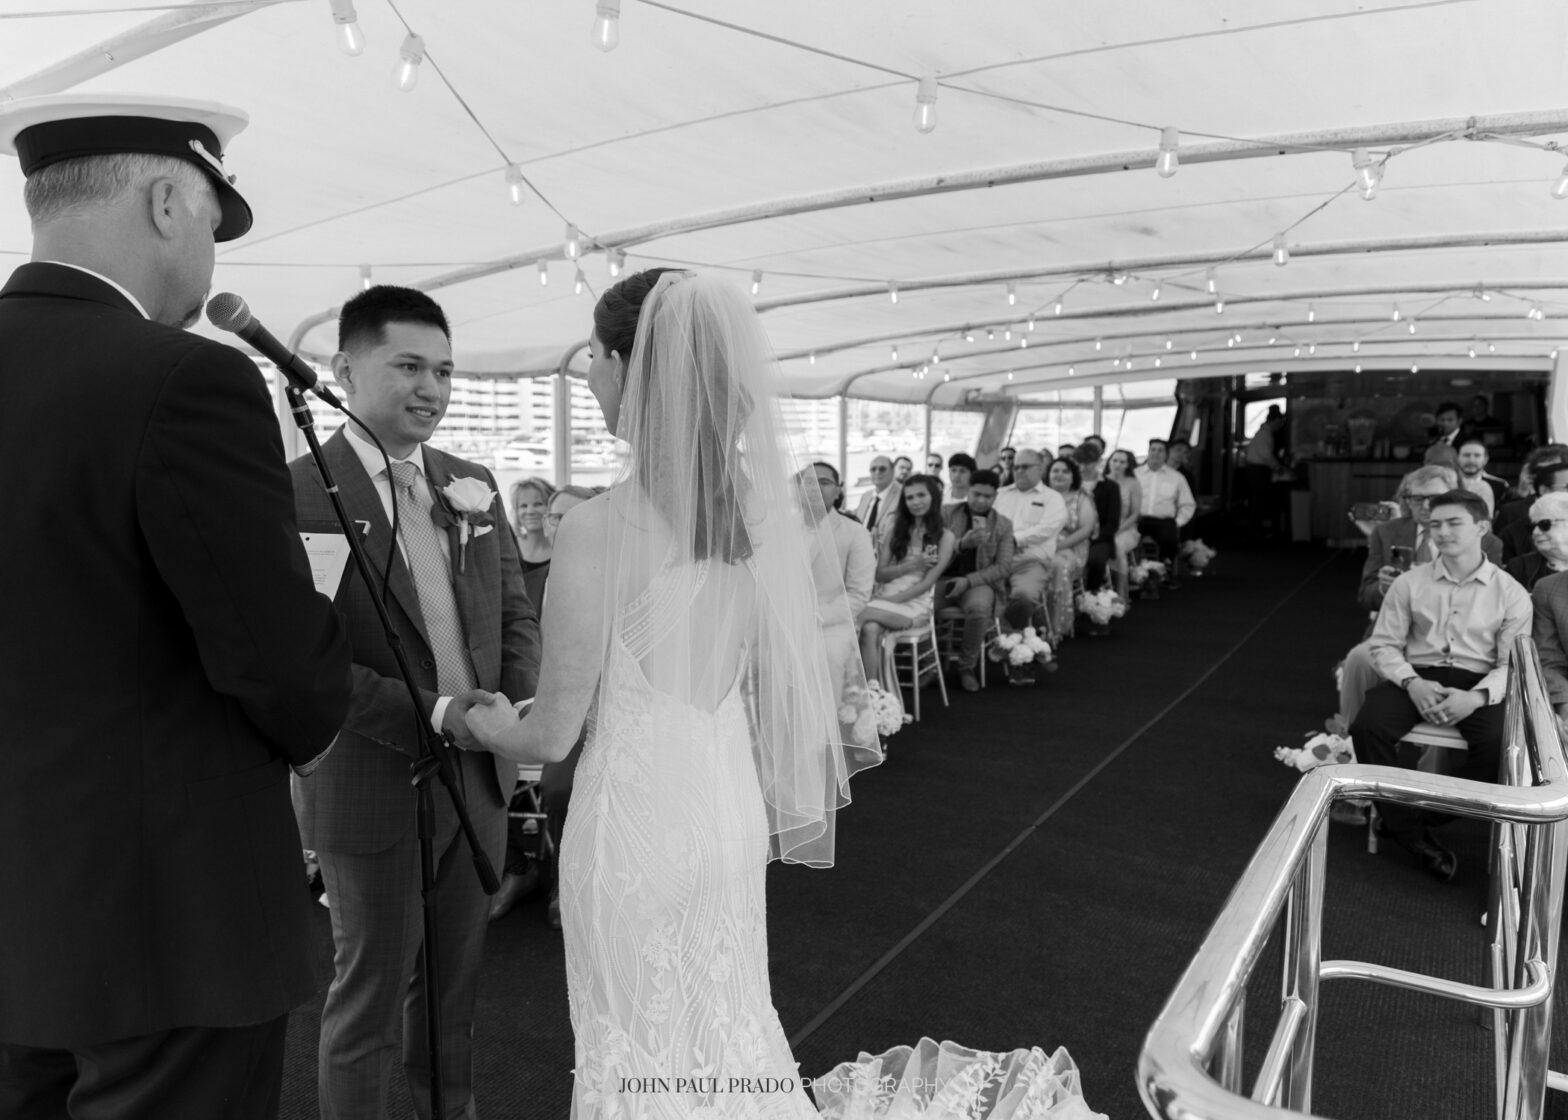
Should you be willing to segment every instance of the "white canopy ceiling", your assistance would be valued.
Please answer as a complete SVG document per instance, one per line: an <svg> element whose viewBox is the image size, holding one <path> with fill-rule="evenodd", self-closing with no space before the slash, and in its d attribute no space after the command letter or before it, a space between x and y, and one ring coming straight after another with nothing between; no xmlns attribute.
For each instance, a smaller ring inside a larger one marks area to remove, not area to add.
<svg viewBox="0 0 1568 1120"><path fill-rule="evenodd" d="M237 291L280 337L296 329L308 354L330 354L332 309L371 277L430 289L452 316L459 364L470 372L544 372L586 336L593 299L609 280L607 250L624 250L630 269L666 262L726 271L744 286L763 273L757 301L795 391L953 405L980 393L1020 393L1104 380L1260 370L1367 367L1546 368L1568 313L1568 202L1551 197L1568 155L1568 8L1558 0L1122 0L787 0L624 0L615 51L591 46L596 0L280 0L155 5L143 0L0 0L0 100L44 92L149 92L230 102L253 117L227 157L257 215L252 234L220 249L215 289ZM27 258L29 236L15 161L0 161L0 271ZM398 90L392 73L409 29L423 37L427 54L412 92ZM922 135L913 122L919 78L937 78L936 129ZM332 8L355 7L364 54L341 53ZM1179 170L1168 179L1153 170L1163 127L1180 130ZM1362 147L1384 173L1374 199L1363 201L1351 154ZM582 230L584 292L574 295L566 224ZM506 169L516 162L529 182L522 205L510 204ZM1277 268L1270 250L1281 234L1290 260Z"/></svg>

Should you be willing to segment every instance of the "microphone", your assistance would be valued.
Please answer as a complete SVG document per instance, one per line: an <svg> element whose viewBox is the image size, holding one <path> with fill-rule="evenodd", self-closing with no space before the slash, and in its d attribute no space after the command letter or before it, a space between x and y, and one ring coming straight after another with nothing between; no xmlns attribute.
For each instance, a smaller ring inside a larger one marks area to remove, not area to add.
<svg viewBox="0 0 1568 1120"><path fill-rule="evenodd" d="M233 293L220 293L211 298L206 305L206 315L210 323L219 329L236 334L274 364L299 389L312 391L320 399L341 410L345 407L330 389L319 383L315 372L271 333L254 317L243 298Z"/></svg>

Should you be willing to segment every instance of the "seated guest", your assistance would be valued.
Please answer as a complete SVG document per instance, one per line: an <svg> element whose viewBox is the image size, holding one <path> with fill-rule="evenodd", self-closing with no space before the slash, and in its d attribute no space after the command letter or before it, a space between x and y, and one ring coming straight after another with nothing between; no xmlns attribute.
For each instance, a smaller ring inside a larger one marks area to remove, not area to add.
<svg viewBox="0 0 1568 1120"><path fill-rule="evenodd" d="M1568 573L1547 574L1536 584L1531 594L1533 609L1532 633L1537 649L1548 696L1559 719L1568 719Z"/></svg>
<svg viewBox="0 0 1568 1120"><path fill-rule="evenodd" d="M1460 426L1460 442L1472 436L1484 438L1490 433L1499 442L1506 437L1506 426L1491 415L1490 402L1485 394L1476 394L1471 400L1464 418Z"/></svg>
<svg viewBox="0 0 1568 1120"><path fill-rule="evenodd" d="M1078 446L1070 443L1064 443L1059 446L1056 458L1063 459L1072 457Z"/></svg>
<svg viewBox="0 0 1568 1120"><path fill-rule="evenodd" d="M1067 518L1057 539L1056 552L1052 559L1051 614L1054 628L1049 640L1056 641L1065 632L1076 611L1072 590L1073 580L1085 569L1090 540L1098 529L1097 510L1092 496L1083 490L1081 473L1075 459L1063 457L1052 462L1046 484L1062 496L1067 512Z"/></svg>
<svg viewBox="0 0 1568 1120"><path fill-rule="evenodd" d="M1423 463L1427 465L1437 465L1449 467L1458 473L1458 455L1457 448L1440 440L1428 446L1423 455Z"/></svg>
<svg viewBox="0 0 1568 1120"><path fill-rule="evenodd" d="M1547 462L1568 462L1568 444L1547 444L1530 452L1522 464L1518 479L1510 492L1510 497L1497 512L1493 522L1492 532L1501 538L1510 524L1517 520L1527 520L1529 507L1539 495L1535 489L1533 477L1536 467Z"/></svg>
<svg viewBox="0 0 1568 1120"><path fill-rule="evenodd" d="M1003 489L1013 484L1014 480L1013 476L1016 453L1015 449L1009 446L1001 448L998 454L998 462L997 471L1000 483Z"/></svg>
<svg viewBox="0 0 1568 1120"><path fill-rule="evenodd" d="M1075 451L1074 458L1081 472L1083 489L1092 495L1096 510L1097 527L1090 539L1085 566L1085 584L1088 591L1096 591L1109 584L1109 566L1115 555L1115 538L1121 523L1121 491L1119 485L1101 476L1103 450L1091 436ZM1091 633L1097 632L1092 626Z"/></svg>
<svg viewBox="0 0 1568 1120"><path fill-rule="evenodd" d="M1486 472L1489 454L1484 442L1479 436L1462 436L1458 441L1458 460L1460 487L1478 494L1487 504L1489 513L1495 513L1506 490L1506 481Z"/></svg>
<svg viewBox="0 0 1568 1120"><path fill-rule="evenodd" d="M1137 477L1138 463L1133 452L1121 449L1111 454L1107 462L1107 479L1118 486L1121 499L1121 515L1113 538L1117 563L1125 575L1127 557L1137 551L1141 538L1137 524L1142 512L1142 489Z"/></svg>
<svg viewBox="0 0 1568 1120"><path fill-rule="evenodd" d="M1450 446L1455 450L1461 424L1461 409L1457 403L1446 401L1438 405L1435 414L1435 426L1432 431L1434 438L1434 445L1439 444Z"/></svg>
<svg viewBox="0 0 1568 1120"><path fill-rule="evenodd" d="M1398 519L1375 524L1368 542L1368 555L1364 564L1356 601L1374 615L1380 609L1389 588L1402 573L1413 566L1430 562L1437 556L1427 524L1431 501L1457 487L1455 472L1444 466L1423 466L1405 475L1395 496L1405 513ZM1366 692L1382 680L1372 661L1370 641L1364 640L1347 653L1340 676L1340 716L1347 726L1357 717ZM1494 564L1501 563L1502 543L1489 533L1483 535L1483 554Z"/></svg>
<svg viewBox="0 0 1568 1120"><path fill-rule="evenodd" d="M810 557L834 687L841 687L847 677L846 668L857 653L857 620L872 596L877 558L869 535L856 521L842 513L843 495L839 472L830 464L818 461L799 473L802 507L806 525L811 528ZM846 613L841 606L840 588L849 607Z"/></svg>
<svg viewBox="0 0 1568 1120"><path fill-rule="evenodd" d="M893 460L893 475L896 482L902 485L913 473L913 462L908 456L899 456Z"/></svg>
<svg viewBox="0 0 1568 1120"><path fill-rule="evenodd" d="M956 453L949 457L947 464L950 478L950 483L947 494L946 506L950 507L961 503L966 499L972 474L978 468L974 457L965 453Z"/></svg>
<svg viewBox="0 0 1568 1120"><path fill-rule="evenodd" d="M1136 524L1140 534L1152 537L1158 545L1160 558L1167 563L1173 576L1180 529L1191 520L1196 510L1196 504L1186 478L1167 463L1168 444L1166 440L1154 439L1149 441L1147 462L1136 471L1141 490L1142 511Z"/></svg>
<svg viewBox="0 0 1568 1120"><path fill-rule="evenodd" d="M1525 516L1513 518L1499 534L1502 544L1503 564L1530 552L1534 544L1532 519L1528 505L1524 511ZM1568 491L1568 461L1548 460L1535 465L1531 473L1531 482L1535 497L1532 502L1549 493Z"/></svg>
<svg viewBox="0 0 1568 1120"><path fill-rule="evenodd" d="M538 477L521 480L512 486L510 495L525 587L536 610L541 602L552 553L553 532L548 530L546 519L555 488L548 482Z"/></svg>
<svg viewBox="0 0 1568 1120"><path fill-rule="evenodd" d="M860 615L860 639L863 664L867 680L881 680L881 645L884 632L926 624L931 616L934 585L950 561L954 550L954 535L945 528L941 513L942 484L929 476L913 475L903 483L892 527L880 545L873 596Z"/></svg>
<svg viewBox="0 0 1568 1120"><path fill-rule="evenodd" d="M899 503L900 484L894 479L894 462L886 456L877 455L868 466L873 487L862 495L854 517L872 534L874 544L887 532L892 523L895 511Z"/></svg>
<svg viewBox="0 0 1568 1120"><path fill-rule="evenodd" d="M937 478L940 482L943 469L943 460L940 454L935 453L931 453L926 456L926 473L932 477Z"/></svg>
<svg viewBox="0 0 1568 1120"><path fill-rule="evenodd" d="M1515 639L1531 628L1531 600L1520 585L1483 555L1481 541L1487 525L1484 501L1476 494L1456 489L1432 500L1427 523L1438 558L1412 568L1393 582L1380 610L1371 641L1373 660L1384 681L1369 691L1350 731L1360 762L1414 768L1419 748L1400 745L1405 735L1421 721L1457 728L1469 745L1456 772L1459 776L1489 781L1497 777L1503 734L1508 660ZM1457 871L1457 857L1434 838L1423 811L1387 802L1382 809L1385 832L1420 859L1430 873L1446 882Z"/></svg>
<svg viewBox="0 0 1568 1120"><path fill-rule="evenodd" d="M964 611L962 646L957 662L961 687L966 691L977 691L980 686L976 672L986 633L996 615L996 607L1005 592L1015 553L1014 528L1010 520L993 509L999 488L996 472L981 469L970 475L966 501L946 508L944 518L947 529L955 539L955 551L942 579L938 581L935 604L938 611L957 606Z"/></svg>
<svg viewBox="0 0 1568 1120"><path fill-rule="evenodd" d="M1043 452L1025 448L1015 458L1015 483L1004 487L997 494L996 510L1011 521L1014 528L1016 551L1008 588L1008 600L1021 600L1034 612L1043 606L1059 534L1067 518L1066 504L1059 494L1042 484L1047 464ZM1038 628L1045 632L1051 628L1043 617Z"/></svg>
<svg viewBox="0 0 1568 1120"><path fill-rule="evenodd" d="M1531 507L1529 523L1532 527L1534 550L1510 560L1504 569L1529 592L1540 580L1557 572L1568 571L1568 493L1550 492L1537 499Z"/></svg>

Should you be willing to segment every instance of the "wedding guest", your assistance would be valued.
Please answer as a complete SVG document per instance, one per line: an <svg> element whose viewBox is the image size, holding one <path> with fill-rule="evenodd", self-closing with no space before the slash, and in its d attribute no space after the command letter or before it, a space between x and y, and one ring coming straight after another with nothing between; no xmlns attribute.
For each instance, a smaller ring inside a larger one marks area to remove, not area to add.
<svg viewBox="0 0 1568 1120"><path fill-rule="evenodd" d="M448 754L483 851L494 865L504 859L509 805L518 768L480 749L464 717L477 687L530 698L538 682L540 641L537 614L526 592L514 537L489 470L428 446L449 404L453 363L448 322L442 309L423 292L381 284L356 295L342 306L332 372L353 411L383 445L391 464L354 423L339 429L322 448L350 517L369 525L364 544L376 565L392 562L386 602L421 695L414 709L371 599L383 590L350 578L335 600L350 624L354 664L354 703L333 750L312 780L296 787L304 845L317 853L331 907L335 974L323 1006L318 1052L319 1107L324 1118L381 1116L395 1063L402 1060L416 1115L430 1116L426 994L423 986L420 851L410 764L421 756L416 720L451 736L461 749ZM455 1116L472 1110L474 1005L489 908L447 791L435 789L437 941L446 1101ZM308 455L291 463L300 528L335 521L320 473ZM472 526L466 544L458 542L457 519Z"/></svg>
<svg viewBox="0 0 1568 1120"><path fill-rule="evenodd" d="M845 669L857 653L857 620L871 599L878 560L869 536L860 525L841 512L842 490L839 473L833 465L818 460L797 476L802 489L802 508L807 528L814 530L811 539L811 563L834 686L841 687L847 678ZM836 606L847 601L847 612Z"/></svg>
<svg viewBox="0 0 1568 1120"><path fill-rule="evenodd" d="M541 768L539 790L541 803L547 818L546 824L554 851L559 852L576 769L581 757L584 739L580 737L561 761L544 763ZM601 493L604 488L568 485L554 493L546 520L547 531L552 549L561 523L570 510ZM552 884L546 915L547 922L551 929L561 930L558 876ZM542 596L538 604L542 615L543 601ZM622 341L629 346L630 339Z"/></svg>
<svg viewBox="0 0 1568 1120"><path fill-rule="evenodd" d="M995 509L1013 523L1016 549L1013 569L1009 577L1008 598L1023 602L1036 618L1045 613L1045 598L1050 582L1058 535L1067 519L1067 507L1061 496L1042 484L1046 469L1045 457L1041 451L1025 449L1017 453L1015 483L999 490ZM1043 631L1054 630L1052 620L1042 618L1038 628Z"/></svg>
<svg viewBox="0 0 1568 1120"><path fill-rule="evenodd" d="M1070 443L1064 443L1059 446L1057 454L1057 459L1064 459L1071 458L1077 449L1077 445Z"/></svg>
<svg viewBox="0 0 1568 1120"><path fill-rule="evenodd" d="M957 664L962 690L972 692L980 689L977 673L985 636L995 617L997 605L1004 594L1015 551L1014 528L1010 520L993 509L999 487L995 471L980 469L971 473L965 502L947 507L944 517L946 527L956 540L953 557L937 587L935 609L939 612L955 605L964 612L963 637Z"/></svg>
<svg viewBox="0 0 1568 1120"><path fill-rule="evenodd" d="M1138 524L1142 511L1142 488L1137 475L1139 465L1133 452L1119 449L1107 459L1107 476L1120 489L1121 503L1121 515L1113 538L1116 551L1116 562L1125 570L1129 557L1137 551L1141 540Z"/></svg>
<svg viewBox="0 0 1568 1120"><path fill-rule="evenodd" d="M1433 430L1434 442L1448 445L1457 451L1456 443L1461 423L1461 410L1459 404L1449 401L1444 401L1438 405L1435 414L1435 426Z"/></svg>
<svg viewBox="0 0 1568 1120"><path fill-rule="evenodd" d="M1140 534L1152 537L1157 543L1161 559L1168 565L1173 576L1180 529L1192 519L1196 509L1196 504L1186 478L1167 464L1167 440L1151 439L1148 445L1148 456L1144 466L1137 469L1136 473L1141 489L1141 511L1137 525ZM1170 586L1177 586L1173 577Z"/></svg>
<svg viewBox="0 0 1568 1120"><path fill-rule="evenodd" d="M1486 394L1476 394L1470 401L1465 417L1460 426L1460 440L1473 436L1482 437L1490 434L1500 442L1507 430L1505 425L1491 414L1490 402Z"/></svg>
<svg viewBox="0 0 1568 1120"><path fill-rule="evenodd" d="M1538 465L1551 462L1568 462L1568 444L1546 444L1530 452L1523 461L1518 478L1509 492L1509 497L1496 512L1493 522L1492 532L1501 538L1515 521L1528 519L1528 508L1539 495L1534 483L1534 471Z"/></svg>
<svg viewBox="0 0 1568 1120"><path fill-rule="evenodd" d="M1063 497L1067 516L1057 540L1056 551L1052 559L1052 616L1056 628L1050 640L1057 640L1067 631L1076 611L1073 595L1073 580L1085 570L1090 542L1098 527L1097 511L1093 497L1083 489L1081 472L1075 460L1063 457L1053 462L1047 476L1047 485Z"/></svg>
<svg viewBox="0 0 1568 1120"><path fill-rule="evenodd" d="M942 484L928 476L914 475L903 483L893 524L879 548L876 574L877 583L872 598L860 614L860 637L862 658L867 681L881 679L881 648L883 632L925 625L931 616L934 585L951 560L955 543L953 534L944 527L941 512Z"/></svg>
<svg viewBox="0 0 1568 1120"><path fill-rule="evenodd" d="M1011 445L1000 449L998 453L998 465L997 469L1000 483L1002 488L1012 485L1014 481L1013 475L1016 456L1016 451Z"/></svg>
<svg viewBox="0 0 1568 1120"><path fill-rule="evenodd" d="M1500 562L1506 564L1519 556L1528 554L1533 546L1533 518L1529 517L1529 505L1520 516L1514 517L1500 532L1502 558ZM1568 461L1549 460L1535 465L1531 472L1531 482L1535 495L1532 503L1547 494L1568 491Z"/></svg>
<svg viewBox="0 0 1568 1120"><path fill-rule="evenodd" d="M913 474L913 464L911 459L905 456L899 456L893 460L893 468L894 480L901 485Z"/></svg>
<svg viewBox="0 0 1568 1120"><path fill-rule="evenodd" d="M960 452L948 457L948 468L950 479L946 503L948 507L962 503L967 497L968 489L973 472L978 469L976 461L972 455Z"/></svg>
<svg viewBox="0 0 1568 1120"><path fill-rule="evenodd" d="M943 472L943 460L941 455L936 453L929 453L926 458L926 472L927 474L940 480Z"/></svg>
<svg viewBox="0 0 1568 1120"><path fill-rule="evenodd" d="M1531 593L1533 612L1532 635L1538 651L1541 668L1549 699L1559 719L1568 719L1568 573L1547 574L1537 583Z"/></svg>
<svg viewBox="0 0 1568 1120"><path fill-rule="evenodd" d="M1515 638L1532 627L1531 598L1517 582L1484 557L1481 544L1486 522L1484 502L1476 494L1457 489L1432 499L1428 523L1437 559L1416 566L1395 580L1384 600L1371 638L1373 659L1384 682L1371 689L1350 729L1358 760L1368 763L1415 768L1417 749L1400 741L1422 720L1458 729L1468 744L1455 773L1462 777L1492 782L1497 776L1503 732L1508 664ZM1458 859L1432 833L1426 813L1387 801L1381 809L1385 832L1418 858L1435 878L1450 881L1457 871Z"/></svg>
<svg viewBox="0 0 1568 1120"><path fill-rule="evenodd" d="M1096 513L1096 530L1090 538L1085 565L1085 584L1088 591L1097 591L1109 584L1109 566L1115 558L1115 538L1121 523L1121 489L1116 483L1102 476L1103 449L1092 438L1085 440L1073 456L1082 477L1083 489L1092 495ZM1103 632L1104 628L1091 624L1090 633Z"/></svg>
<svg viewBox="0 0 1568 1120"><path fill-rule="evenodd" d="M1515 557L1506 564L1505 570L1530 592L1540 580L1557 572L1568 571L1568 493L1550 492L1537 499L1530 511L1534 550L1529 553Z"/></svg>
<svg viewBox="0 0 1568 1120"><path fill-rule="evenodd" d="M312 769L332 742L350 702L348 634L314 584L295 520L277 417L255 363L238 350L181 329L197 319L213 275L214 245L246 234L252 213L223 170L224 147L247 123L241 112L205 102L104 100L76 94L60 99L19 99L0 106L0 151L20 156L33 259L16 267L0 292L0 380L5 390L0 439L12 468L0 576L10 594L0 617L0 688L8 745L0 811L0 1117L269 1120L278 1116L287 1014L313 994L315 949L287 775Z"/></svg>
<svg viewBox="0 0 1568 1120"><path fill-rule="evenodd" d="M1479 435L1460 436L1457 442L1458 463L1460 487L1478 494L1487 504L1489 515L1494 514L1501 504L1507 486L1506 481L1488 473L1486 467L1489 461L1489 454L1485 444Z"/></svg>
<svg viewBox="0 0 1568 1120"><path fill-rule="evenodd" d="M523 479L512 486L510 495L524 580L530 601L537 607L541 604L551 556L553 533L547 529L546 516L555 490L550 483L541 478Z"/></svg>
<svg viewBox="0 0 1568 1120"><path fill-rule="evenodd" d="M894 477L894 463L889 457L879 455L870 462L869 470L873 488L862 495L854 518L872 535L874 545L890 528L899 504L900 484Z"/></svg>

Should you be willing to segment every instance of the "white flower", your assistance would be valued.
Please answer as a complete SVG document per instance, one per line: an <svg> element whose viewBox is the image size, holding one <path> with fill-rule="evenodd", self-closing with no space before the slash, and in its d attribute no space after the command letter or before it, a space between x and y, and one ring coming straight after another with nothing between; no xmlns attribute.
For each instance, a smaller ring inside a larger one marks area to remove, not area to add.
<svg viewBox="0 0 1568 1120"><path fill-rule="evenodd" d="M646 962L657 969L664 969L671 966L676 945L674 923L666 920L655 925L648 935L641 948L641 955Z"/></svg>
<svg viewBox="0 0 1568 1120"><path fill-rule="evenodd" d="M442 490L451 508L456 512L470 514L488 511L497 495L486 483L476 478L452 478Z"/></svg>

